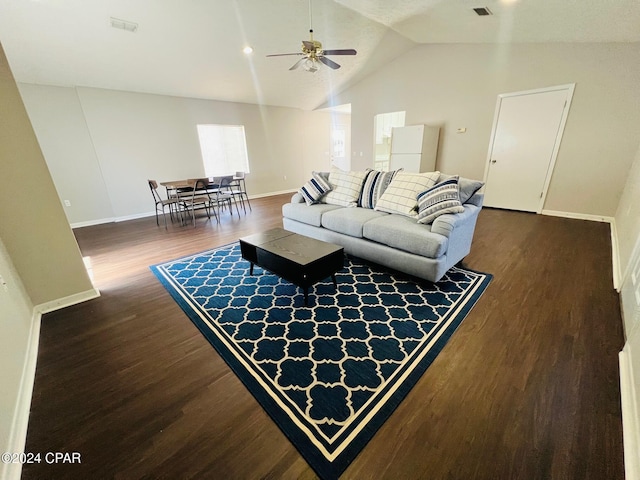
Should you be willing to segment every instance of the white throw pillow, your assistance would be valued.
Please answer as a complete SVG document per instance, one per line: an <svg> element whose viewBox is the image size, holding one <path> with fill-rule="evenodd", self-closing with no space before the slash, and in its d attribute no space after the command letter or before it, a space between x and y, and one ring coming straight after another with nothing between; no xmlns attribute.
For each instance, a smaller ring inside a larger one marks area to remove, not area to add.
<svg viewBox="0 0 640 480"><path fill-rule="evenodd" d="M353 207L357 206L357 202L359 197L363 182L368 172L369 171L344 171L333 168L329 174L329 184L333 187L331 191L327 193L323 199L324 203L342 206Z"/></svg>
<svg viewBox="0 0 640 480"><path fill-rule="evenodd" d="M417 216L417 195L432 186L439 180L440 172L412 173L400 171L395 176L375 206L375 210L390 213L395 213L414 218Z"/></svg>

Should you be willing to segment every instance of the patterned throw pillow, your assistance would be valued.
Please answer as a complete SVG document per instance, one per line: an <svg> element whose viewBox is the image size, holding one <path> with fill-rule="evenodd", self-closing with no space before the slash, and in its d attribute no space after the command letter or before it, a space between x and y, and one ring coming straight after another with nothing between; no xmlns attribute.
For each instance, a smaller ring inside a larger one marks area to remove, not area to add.
<svg viewBox="0 0 640 480"><path fill-rule="evenodd" d="M397 171L383 172L384 171L371 170L366 176L358 202L358 206L365 208L373 209L378 201L392 180Z"/></svg>
<svg viewBox="0 0 640 480"><path fill-rule="evenodd" d="M307 204L308 206L318 202L322 196L331 190L331 185L326 181L322 177L318 172L312 172L312 178L298 191L302 196Z"/></svg>
<svg viewBox="0 0 640 480"><path fill-rule="evenodd" d="M484 182L468 179L461 176L458 180L460 199L461 204L465 204L478 190L484 186ZM442 173L439 180L440 182L454 177L454 175L449 175Z"/></svg>
<svg viewBox="0 0 640 480"><path fill-rule="evenodd" d="M410 173L401 171L396 173L391 182L375 206L375 210L390 213L395 213L415 218L417 215L417 195L435 184L439 178L440 173L438 171L425 173Z"/></svg>
<svg viewBox="0 0 640 480"><path fill-rule="evenodd" d="M329 180L332 190L323 198L324 203L350 207L356 207L363 182L368 171L342 171L334 168L329 174Z"/></svg>
<svg viewBox="0 0 640 480"><path fill-rule="evenodd" d="M454 176L437 184L418 195L418 222L424 224L432 223L438 216L448 213L460 213L465 211L460 201L460 197L458 181L458 176Z"/></svg>

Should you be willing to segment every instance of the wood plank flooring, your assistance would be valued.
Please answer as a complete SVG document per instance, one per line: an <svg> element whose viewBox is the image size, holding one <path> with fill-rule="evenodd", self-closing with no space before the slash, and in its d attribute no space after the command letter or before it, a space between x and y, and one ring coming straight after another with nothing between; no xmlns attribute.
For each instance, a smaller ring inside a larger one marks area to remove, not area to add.
<svg viewBox="0 0 640 480"><path fill-rule="evenodd" d="M617 353L624 347L618 296L612 287L610 232L606 224L484 208L479 219L471 254L464 260L467 267L495 275L492 284L415 387L343 475L343 479L624 479L623 450ZM90 257L100 298L44 315L26 452L80 452L81 465L24 465L23 479L259 479L314 479L313 471L150 272L149 265L235 241L238 237L281 225L280 207L290 196L282 195L252 201L253 211L235 218L223 213L221 225L200 216L196 228L173 225L157 227L153 218L76 229L75 233L83 254Z"/></svg>

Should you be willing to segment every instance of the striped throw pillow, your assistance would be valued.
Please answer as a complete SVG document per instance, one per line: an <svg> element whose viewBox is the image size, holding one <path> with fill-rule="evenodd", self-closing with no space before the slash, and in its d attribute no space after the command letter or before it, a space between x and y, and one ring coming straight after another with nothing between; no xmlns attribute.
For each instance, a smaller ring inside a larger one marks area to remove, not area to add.
<svg viewBox="0 0 640 480"><path fill-rule="evenodd" d="M391 182L397 171L383 172L384 171L370 170L365 179L358 202L358 206L371 209L375 208L377 202Z"/></svg>
<svg viewBox="0 0 640 480"><path fill-rule="evenodd" d="M432 223L438 216L448 213L460 213L465 211L460 201L460 197L458 180L458 176L454 176L437 184L418 195L418 222L424 224Z"/></svg>
<svg viewBox="0 0 640 480"><path fill-rule="evenodd" d="M325 180L322 177L318 172L312 172L312 177L298 192L304 199L308 206L318 202L322 196L331 190L331 185Z"/></svg>

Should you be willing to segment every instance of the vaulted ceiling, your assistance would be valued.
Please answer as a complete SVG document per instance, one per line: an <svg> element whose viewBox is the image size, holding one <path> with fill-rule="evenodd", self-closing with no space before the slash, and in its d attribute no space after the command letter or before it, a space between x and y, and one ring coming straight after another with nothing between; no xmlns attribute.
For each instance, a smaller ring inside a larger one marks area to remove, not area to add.
<svg viewBox="0 0 640 480"><path fill-rule="evenodd" d="M401 0L314 0L311 7L314 36L327 49L355 48L358 56L330 57L342 65L337 71L322 67L317 73L288 69L299 57L291 56L267 58L266 54L299 52L302 40L309 39L309 0L0 0L0 39L17 81L44 85L82 86L310 109L326 103L331 95L355 83L419 44L537 42L640 42L640 0ZM137 23L135 33L111 27L111 17ZM487 7L494 15L477 16L473 7ZM247 44L254 48L248 56L242 50Z"/></svg>

